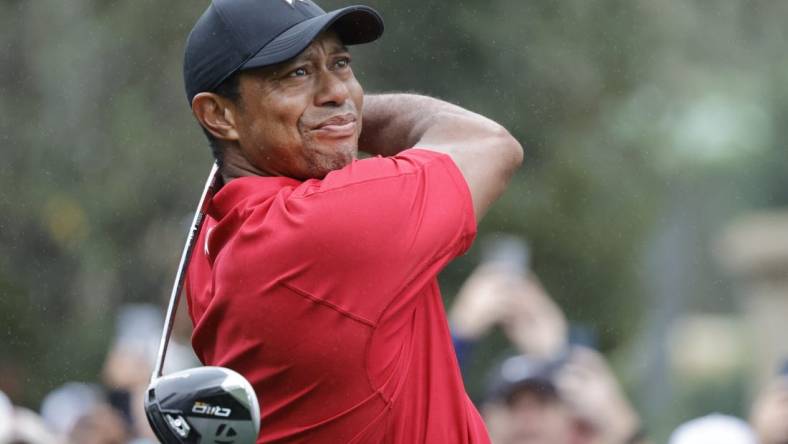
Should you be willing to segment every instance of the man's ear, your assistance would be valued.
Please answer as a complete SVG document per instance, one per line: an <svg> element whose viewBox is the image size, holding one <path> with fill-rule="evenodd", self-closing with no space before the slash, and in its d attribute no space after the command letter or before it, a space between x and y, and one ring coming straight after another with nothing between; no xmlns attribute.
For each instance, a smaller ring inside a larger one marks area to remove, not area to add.
<svg viewBox="0 0 788 444"><path fill-rule="evenodd" d="M192 101L192 112L202 126L214 136L218 139L223 140L237 141L239 137L236 127L235 108L234 104L228 99L211 92L203 92L196 94Z"/></svg>

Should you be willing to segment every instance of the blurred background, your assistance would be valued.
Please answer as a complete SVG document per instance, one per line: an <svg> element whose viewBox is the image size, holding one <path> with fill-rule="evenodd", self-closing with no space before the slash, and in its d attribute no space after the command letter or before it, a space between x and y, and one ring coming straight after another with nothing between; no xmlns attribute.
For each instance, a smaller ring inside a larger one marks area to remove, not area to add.
<svg viewBox="0 0 788 444"><path fill-rule="evenodd" d="M531 267L572 324L570 335L604 353L657 443L686 419L716 410L746 418L751 400L788 354L788 124L788 2L757 0L459 0L451 2L369 0L386 18L386 32L379 42L354 49L354 70L367 92L412 91L437 96L486 115L506 126L525 146L527 160L509 190L480 226L480 233L508 232L529 240ZM0 4L0 142L4 159L0 166L0 389L14 404L39 411L46 394L68 382L105 383L110 352L149 335L157 341L160 327L148 304L163 310L192 212L212 160L207 143L189 111L180 76L185 36L208 2L77 0L67 2L4 0ZM465 374L472 397L482 393L484 374L508 347L502 332L485 336ZM482 256L479 246L447 268L441 279L448 304ZM148 321L128 328L129 312ZM348 3L327 0L319 3L328 10ZM188 320L179 334L188 345Z"/></svg>

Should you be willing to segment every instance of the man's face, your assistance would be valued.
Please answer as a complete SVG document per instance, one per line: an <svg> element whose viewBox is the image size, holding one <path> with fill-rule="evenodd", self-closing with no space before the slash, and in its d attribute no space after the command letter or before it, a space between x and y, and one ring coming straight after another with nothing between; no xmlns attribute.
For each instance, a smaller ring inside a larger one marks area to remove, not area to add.
<svg viewBox="0 0 788 444"><path fill-rule="evenodd" d="M506 403L501 403L494 409L489 406L485 407L485 419L496 442L504 444L578 444L591 442L592 438L574 418L564 403L554 395L548 394L536 389L521 389Z"/></svg>
<svg viewBox="0 0 788 444"><path fill-rule="evenodd" d="M356 158L362 123L363 91L350 68L350 53L332 31L320 36L294 59L274 66L244 71L240 75L240 99L235 114L240 150L252 166L267 175L292 177L297 179L322 178L330 171L344 167Z"/></svg>
<svg viewBox="0 0 788 444"><path fill-rule="evenodd" d="M529 443L536 444L570 444L571 428L572 430L570 417L563 405L557 398L545 396L534 391L524 390L516 395L509 406L512 419L512 424L509 437L512 443L523 444Z"/></svg>

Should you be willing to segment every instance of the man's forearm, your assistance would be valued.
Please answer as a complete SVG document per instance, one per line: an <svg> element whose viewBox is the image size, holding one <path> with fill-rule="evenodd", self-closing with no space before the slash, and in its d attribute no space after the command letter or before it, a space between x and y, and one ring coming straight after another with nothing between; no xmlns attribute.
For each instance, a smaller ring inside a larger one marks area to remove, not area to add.
<svg viewBox="0 0 788 444"><path fill-rule="evenodd" d="M445 154L451 157L469 186L477 219L481 218L488 208L503 192L512 175L523 160L523 148L502 126L485 117L451 104L432 98L410 94L366 95L362 132L359 143L359 149L372 154L391 156L416 145L420 148Z"/></svg>
<svg viewBox="0 0 788 444"><path fill-rule="evenodd" d="M363 125L362 133L359 142L359 149L365 152L387 156L394 155L417 144L429 127L437 123L437 116L441 115L445 117L449 114L473 114L460 107L434 98L413 94L400 93L396 94L386 94L366 95L364 100Z"/></svg>

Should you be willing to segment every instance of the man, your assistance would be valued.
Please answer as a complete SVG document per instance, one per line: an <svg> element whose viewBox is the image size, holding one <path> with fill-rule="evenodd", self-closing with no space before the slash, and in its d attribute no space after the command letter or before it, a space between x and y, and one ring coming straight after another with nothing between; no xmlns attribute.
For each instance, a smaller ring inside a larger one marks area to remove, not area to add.
<svg viewBox="0 0 788 444"><path fill-rule="evenodd" d="M596 351L584 346L574 345L551 357L527 354L510 357L494 369L489 380L488 392L482 410L491 435L497 444L646 444L650 442L641 426L639 417L627 399L602 355Z"/></svg>
<svg viewBox="0 0 788 444"><path fill-rule="evenodd" d="M412 95L365 96L353 73L346 45L370 42L382 35L382 21L376 11L360 5L326 13L309 0L215 0L195 25L187 43L184 70L187 94L193 113L210 139L222 173L224 185L212 199L189 271L187 293L194 326L193 345L203 363L233 368L253 384L261 403L261 442L366 443L489 443L483 422L466 395L456 363L436 279L438 272L452 259L470 248L477 221L499 196L522 159L522 148L501 126L481 116L434 99ZM374 156L357 161L359 149Z"/></svg>
<svg viewBox="0 0 788 444"><path fill-rule="evenodd" d="M482 410L491 434L497 444L594 444L595 431L590 423L574 415L557 383L558 373L565 360L564 356L554 359L550 359L526 355L516 355L508 358L492 371L486 398Z"/></svg>

